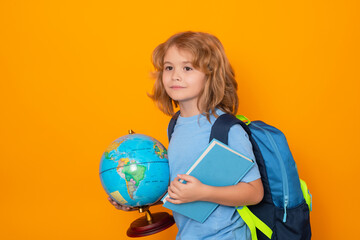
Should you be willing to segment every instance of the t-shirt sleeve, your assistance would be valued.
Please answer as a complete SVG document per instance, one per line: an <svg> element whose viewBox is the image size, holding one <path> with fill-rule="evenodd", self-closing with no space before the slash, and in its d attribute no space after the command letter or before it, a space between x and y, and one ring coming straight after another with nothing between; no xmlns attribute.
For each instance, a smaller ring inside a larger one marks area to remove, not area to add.
<svg viewBox="0 0 360 240"><path fill-rule="evenodd" d="M258 179L261 177L259 171L257 163L256 165L256 160L252 149L252 145L249 139L248 135L245 131L240 125L236 124L230 128L229 134L229 138L228 142L230 147L231 148L235 150L249 158L255 160L255 164L254 165L244 177L241 181L242 182L250 182Z"/></svg>

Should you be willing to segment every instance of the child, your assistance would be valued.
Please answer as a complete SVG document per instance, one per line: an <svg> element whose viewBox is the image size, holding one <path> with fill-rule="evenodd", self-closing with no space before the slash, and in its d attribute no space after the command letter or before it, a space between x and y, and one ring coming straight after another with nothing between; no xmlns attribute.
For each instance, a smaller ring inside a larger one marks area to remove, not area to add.
<svg viewBox="0 0 360 240"><path fill-rule="evenodd" d="M217 187L205 185L195 178L184 174L208 145L211 127L218 116L224 113L236 114L238 105L237 86L232 68L226 56L222 45L216 37L208 33L196 32L184 32L176 34L154 49L152 60L157 74L153 92L150 96L164 113L170 115L174 115L174 107L180 107L180 113L168 149L171 182L168 191L170 197L167 201L177 204L195 201L208 201L220 204L218 208L212 213L206 221L202 224L175 212L173 213L178 229L177 239L187 240L216 239L226 240L243 239L251 239L250 232L244 222L240 217L234 206L250 205L259 203L263 196L263 188L258 169L256 164L241 181L235 186ZM254 160L252 147L247 135L241 126L235 125L229 130L229 146ZM111 201L113 205L119 209L130 210ZM180 179L186 180L186 184L180 183Z"/></svg>

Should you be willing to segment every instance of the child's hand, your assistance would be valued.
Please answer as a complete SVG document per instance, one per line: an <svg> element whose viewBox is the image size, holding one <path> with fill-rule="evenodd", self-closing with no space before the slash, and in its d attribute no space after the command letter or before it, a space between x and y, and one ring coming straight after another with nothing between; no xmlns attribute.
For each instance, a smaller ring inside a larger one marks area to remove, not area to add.
<svg viewBox="0 0 360 240"><path fill-rule="evenodd" d="M205 192L206 186L207 185L202 184L199 180L194 177L189 175L184 174L182 175L178 175L170 184L168 191L169 197L165 200L172 203L177 204L189 202L197 201L201 200ZM183 183L178 180L183 180L187 183Z"/></svg>
<svg viewBox="0 0 360 240"><path fill-rule="evenodd" d="M116 209L126 211L134 211L139 209L131 207L130 207L118 204L118 203L109 197L108 198L109 201Z"/></svg>

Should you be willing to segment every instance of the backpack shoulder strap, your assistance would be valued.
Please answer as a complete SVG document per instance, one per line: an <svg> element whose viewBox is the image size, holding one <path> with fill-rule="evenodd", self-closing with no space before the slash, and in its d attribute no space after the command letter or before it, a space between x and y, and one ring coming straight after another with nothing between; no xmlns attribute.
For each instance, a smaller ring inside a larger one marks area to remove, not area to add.
<svg viewBox="0 0 360 240"><path fill-rule="evenodd" d="M174 130L174 128L176 124L179 114L180 116L180 111L179 111L175 113L171 119L168 126L168 137L169 143L171 138L171 137Z"/></svg>
<svg viewBox="0 0 360 240"><path fill-rule="evenodd" d="M228 144L228 134L231 127L236 124L240 124L249 136L251 136L251 133L249 127L243 122L234 116L230 114L222 114L217 118L212 127L209 142L214 138L224 143L224 144Z"/></svg>
<svg viewBox="0 0 360 240"><path fill-rule="evenodd" d="M224 143L224 144L228 144L228 135L230 128L236 124L240 124L245 131L248 135L253 148L254 155L258 165L262 181L264 186L264 193L270 193L268 180L263 158L259 148L257 144L252 136L249 126L245 123L236 117L232 115L228 114L223 114L217 118L213 125L211 130L210 141L214 138ZM257 229L267 236L270 240L272 234L272 230L261 220L257 217L245 206L242 210L238 210L240 215L248 226L251 232L252 239L257 240L256 228ZM265 194L263 201L266 200L266 202L272 202L271 198L271 194Z"/></svg>

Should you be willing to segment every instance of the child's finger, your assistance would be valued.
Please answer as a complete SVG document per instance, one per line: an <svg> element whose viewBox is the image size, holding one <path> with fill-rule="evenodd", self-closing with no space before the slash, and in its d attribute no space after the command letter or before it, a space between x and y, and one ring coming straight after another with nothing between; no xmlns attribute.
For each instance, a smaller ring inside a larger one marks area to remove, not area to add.
<svg viewBox="0 0 360 240"><path fill-rule="evenodd" d="M173 191L179 191L181 187L182 183L175 179L175 180L170 183L170 185L169 189L171 189Z"/></svg>
<svg viewBox="0 0 360 240"><path fill-rule="evenodd" d="M122 207L123 206L117 203L117 202L110 198L108 198L109 202L118 209L122 209L118 207Z"/></svg>
<svg viewBox="0 0 360 240"><path fill-rule="evenodd" d="M170 198L167 198L166 200L171 203L175 204L179 204L183 202L182 201Z"/></svg>
<svg viewBox="0 0 360 240"><path fill-rule="evenodd" d="M119 205L119 209L121 210L128 211L130 210L130 208L126 206Z"/></svg>
<svg viewBox="0 0 360 240"><path fill-rule="evenodd" d="M108 201L112 204L114 205L114 203L116 203L112 198L108 197Z"/></svg>
<svg viewBox="0 0 360 240"><path fill-rule="evenodd" d="M182 174L180 175L179 173L178 178L187 182L191 182L195 180L196 178L192 176L186 174Z"/></svg>
<svg viewBox="0 0 360 240"><path fill-rule="evenodd" d="M177 196L175 192L174 193L173 189L169 188L168 191L168 193L171 199L172 198L174 198L172 199L177 198Z"/></svg>

